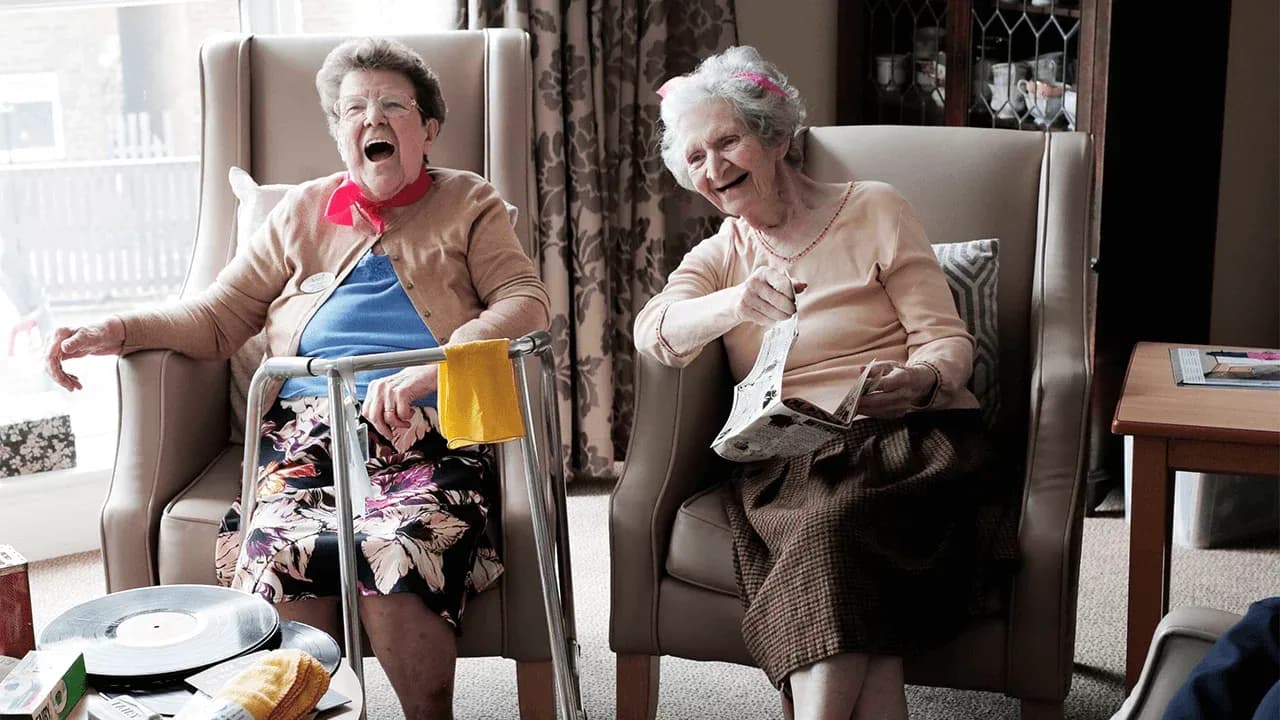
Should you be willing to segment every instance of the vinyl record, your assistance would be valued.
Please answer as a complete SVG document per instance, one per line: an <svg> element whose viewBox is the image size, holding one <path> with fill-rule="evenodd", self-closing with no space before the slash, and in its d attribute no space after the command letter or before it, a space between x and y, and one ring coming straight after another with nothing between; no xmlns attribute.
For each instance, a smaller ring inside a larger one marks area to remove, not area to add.
<svg viewBox="0 0 1280 720"><path fill-rule="evenodd" d="M287 620L280 622L278 648L302 650L316 659L332 675L336 672L341 658L341 649L336 640L325 631L300 622Z"/></svg>
<svg viewBox="0 0 1280 720"><path fill-rule="evenodd" d="M71 608L53 620L41 633L37 645L41 649L67 649L83 651L87 674L110 684L114 681L152 679L156 676L183 675L261 647L276 631L280 620L273 606L260 597L224 587L198 585L171 585L135 589L111 594Z"/></svg>

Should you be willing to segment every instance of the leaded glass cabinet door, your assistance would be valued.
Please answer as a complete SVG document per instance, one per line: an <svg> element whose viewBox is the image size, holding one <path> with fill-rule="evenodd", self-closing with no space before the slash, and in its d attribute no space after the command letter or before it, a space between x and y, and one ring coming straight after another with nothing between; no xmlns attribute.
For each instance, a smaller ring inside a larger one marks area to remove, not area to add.
<svg viewBox="0 0 1280 720"><path fill-rule="evenodd" d="M1095 100L1106 83L1093 83L1097 40L1106 34L1106 17L1099 17L1097 0L864 0L841 11L841 86L838 99L843 122L926 125L961 125L1036 130L1091 130L1091 109L1102 110Z"/></svg>
<svg viewBox="0 0 1280 720"><path fill-rule="evenodd" d="M1078 3L1070 0L972 0L970 11L972 59L967 106L967 125L1043 130L1076 129L1079 117L1081 10Z"/></svg>
<svg viewBox="0 0 1280 720"><path fill-rule="evenodd" d="M933 125L945 124L947 97L947 75L949 51L949 0L864 0L867 58L863 61L867 72L864 81L864 116L867 122L890 124Z"/></svg>

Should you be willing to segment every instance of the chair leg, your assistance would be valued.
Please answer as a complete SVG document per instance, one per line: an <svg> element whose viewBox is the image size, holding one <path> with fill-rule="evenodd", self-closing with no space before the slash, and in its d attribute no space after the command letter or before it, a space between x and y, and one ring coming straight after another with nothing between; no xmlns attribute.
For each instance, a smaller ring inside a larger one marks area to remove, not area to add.
<svg viewBox="0 0 1280 720"><path fill-rule="evenodd" d="M1046 702L1023 699L1021 703L1021 720L1064 720L1064 710L1062 702Z"/></svg>
<svg viewBox="0 0 1280 720"><path fill-rule="evenodd" d="M655 656L628 654L617 654L617 686L616 699L618 720L654 720L657 708L659 681L659 658Z"/></svg>
<svg viewBox="0 0 1280 720"><path fill-rule="evenodd" d="M549 659L545 661L517 661L517 685L519 713L521 720L555 720L555 701L553 664Z"/></svg>

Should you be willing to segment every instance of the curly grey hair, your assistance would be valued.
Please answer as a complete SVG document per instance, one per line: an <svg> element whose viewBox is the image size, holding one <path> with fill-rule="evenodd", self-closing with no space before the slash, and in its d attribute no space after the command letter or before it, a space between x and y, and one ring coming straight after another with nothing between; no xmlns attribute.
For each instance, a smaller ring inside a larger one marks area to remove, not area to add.
<svg viewBox="0 0 1280 720"><path fill-rule="evenodd" d="M727 100L745 129L757 137L767 146L774 147L783 142L788 143L786 161L797 168L803 162L803 147L799 136L806 117L805 103L783 73L772 63L765 60L753 46L735 46L702 61L694 72L671 84L660 103L662 128L661 153L664 162L681 187L693 189L683 150L683 137L679 127L681 117L701 102L710 99ZM748 73L765 76L782 90L781 95L758 84Z"/></svg>
<svg viewBox="0 0 1280 720"><path fill-rule="evenodd" d="M335 131L339 119L334 110L342 80L351 72L363 70L382 70L400 73L411 81L422 122L433 118L443 125L446 108L438 77L419 54L401 42L389 38L367 37L349 40L335 47L327 56L316 76L316 85L331 134Z"/></svg>

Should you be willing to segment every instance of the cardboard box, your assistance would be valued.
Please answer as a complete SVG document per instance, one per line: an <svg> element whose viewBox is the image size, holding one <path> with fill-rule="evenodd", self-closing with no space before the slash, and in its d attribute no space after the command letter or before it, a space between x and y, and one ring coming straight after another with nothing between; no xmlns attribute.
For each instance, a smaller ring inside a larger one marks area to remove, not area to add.
<svg viewBox="0 0 1280 720"><path fill-rule="evenodd" d="M10 545L0 545L0 655L20 658L35 648L28 567L25 558Z"/></svg>
<svg viewBox="0 0 1280 720"><path fill-rule="evenodd" d="M66 720L86 692L86 672L83 653L54 650L36 650L28 653L0 683L0 720Z"/></svg>

